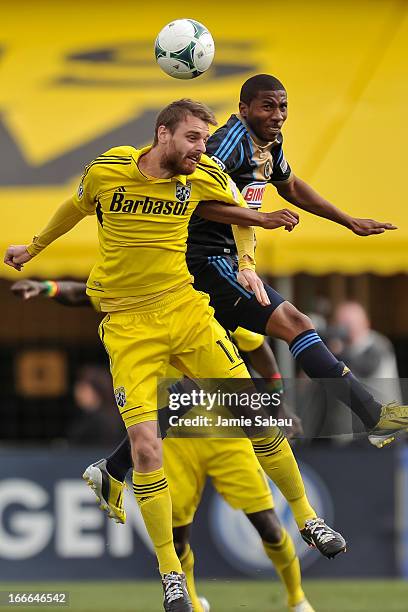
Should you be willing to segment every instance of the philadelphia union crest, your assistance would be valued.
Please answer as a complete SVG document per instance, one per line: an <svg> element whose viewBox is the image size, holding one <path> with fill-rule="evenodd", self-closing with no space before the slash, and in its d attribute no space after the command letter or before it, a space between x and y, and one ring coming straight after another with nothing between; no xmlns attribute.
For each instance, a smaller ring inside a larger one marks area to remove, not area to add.
<svg viewBox="0 0 408 612"><path fill-rule="evenodd" d="M187 181L185 185L179 182L176 183L176 199L181 202L185 202L189 200L191 196L191 182Z"/></svg>
<svg viewBox="0 0 408 612"><path fill-rule="evenodd" d="M125 389L123 386L116 388L114 392L117 405L119 408L123 408L125 406L126 402L126 394Z"/></svg>

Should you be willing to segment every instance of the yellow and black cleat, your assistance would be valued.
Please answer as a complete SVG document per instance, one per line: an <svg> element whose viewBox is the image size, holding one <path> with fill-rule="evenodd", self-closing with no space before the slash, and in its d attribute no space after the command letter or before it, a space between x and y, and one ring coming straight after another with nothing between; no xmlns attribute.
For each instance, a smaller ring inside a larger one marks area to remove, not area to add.
<svg viewBox="0 0 408 612"><path fill-rule="evenodd" d="M393 442L400 433L408 430L408 406L403 406L399 405L395 402L382 406L380 419L374 428L369 433L368 438L371 444L372 444L378 448L381 448Z"/></svg>
<svg viewBox="0 0 408 612"><path fill-rule="evenodd" d="M126 520L126 514L124 508L123 494L126 487L125 483L117 480L110 475L106 468L106 459L103 459L87 467L82 477L95 494L101 510L105 511L107 515L118 523L124 524Z"/></svg>

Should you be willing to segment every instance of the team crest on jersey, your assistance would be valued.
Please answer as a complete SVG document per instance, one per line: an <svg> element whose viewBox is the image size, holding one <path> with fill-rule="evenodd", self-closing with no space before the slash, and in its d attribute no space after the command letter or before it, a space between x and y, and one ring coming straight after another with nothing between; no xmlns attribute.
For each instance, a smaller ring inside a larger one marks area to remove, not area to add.
<svg viewBox="0 0 408 612"><path fill-rule="evenodd" d="M268 179L270 178L272 173L272 169L271 166L270 161L267 161L264 167L264 175L266 179Z"/></svg>
<svg viewBox="0 0 408 612"><path fill-rule="evenodd" d="M181 202L185 202L190 199L191 195L191 182L187 181L185 185L179 182L176 183L176 199Z"/></svg>
<svg viewBox="0 0 408 612"><path fill-rule="evenodd" d="M125 406L126 402L126 395L125 388L123 386L116 388L114 391L115 398L117 405L119 408L123 408Z"/></svg>

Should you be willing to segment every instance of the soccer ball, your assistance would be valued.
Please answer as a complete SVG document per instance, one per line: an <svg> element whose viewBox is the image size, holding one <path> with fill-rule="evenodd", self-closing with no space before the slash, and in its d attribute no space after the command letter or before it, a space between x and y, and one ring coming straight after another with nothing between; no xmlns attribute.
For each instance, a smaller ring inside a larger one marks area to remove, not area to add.
<svg viewBox="0 0 408 612"><path fill-rule="evenodd" d="M215 48L213 39L209 31L200 23L191 19L180 19L171 22L164 27L158 35L155 44L155 57L160 67L166 74L179 79L191 79L199 76L209 68L214 58Z"/></svg>

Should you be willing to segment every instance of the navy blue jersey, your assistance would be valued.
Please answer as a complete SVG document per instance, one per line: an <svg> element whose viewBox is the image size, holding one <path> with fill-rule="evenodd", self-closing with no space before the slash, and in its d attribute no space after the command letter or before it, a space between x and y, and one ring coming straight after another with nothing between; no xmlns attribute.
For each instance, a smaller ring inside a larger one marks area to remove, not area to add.
<svg viewBox="0 0 408 612"><path fill-rule="evenodd" d="M267 183L289 182L291 175L291 168L284 158L281 133L274 142L261 145L247 127L244 121L238 115L232 115L226 123L216 131L208 140L206 153L234 180L247 202L249 207L256 209L261 207L263 196ZM214 254L236 254L236 248L232 232L231 226L202 219L197 215L193 214L189 226L187 255L192 256Z"/></svg>

